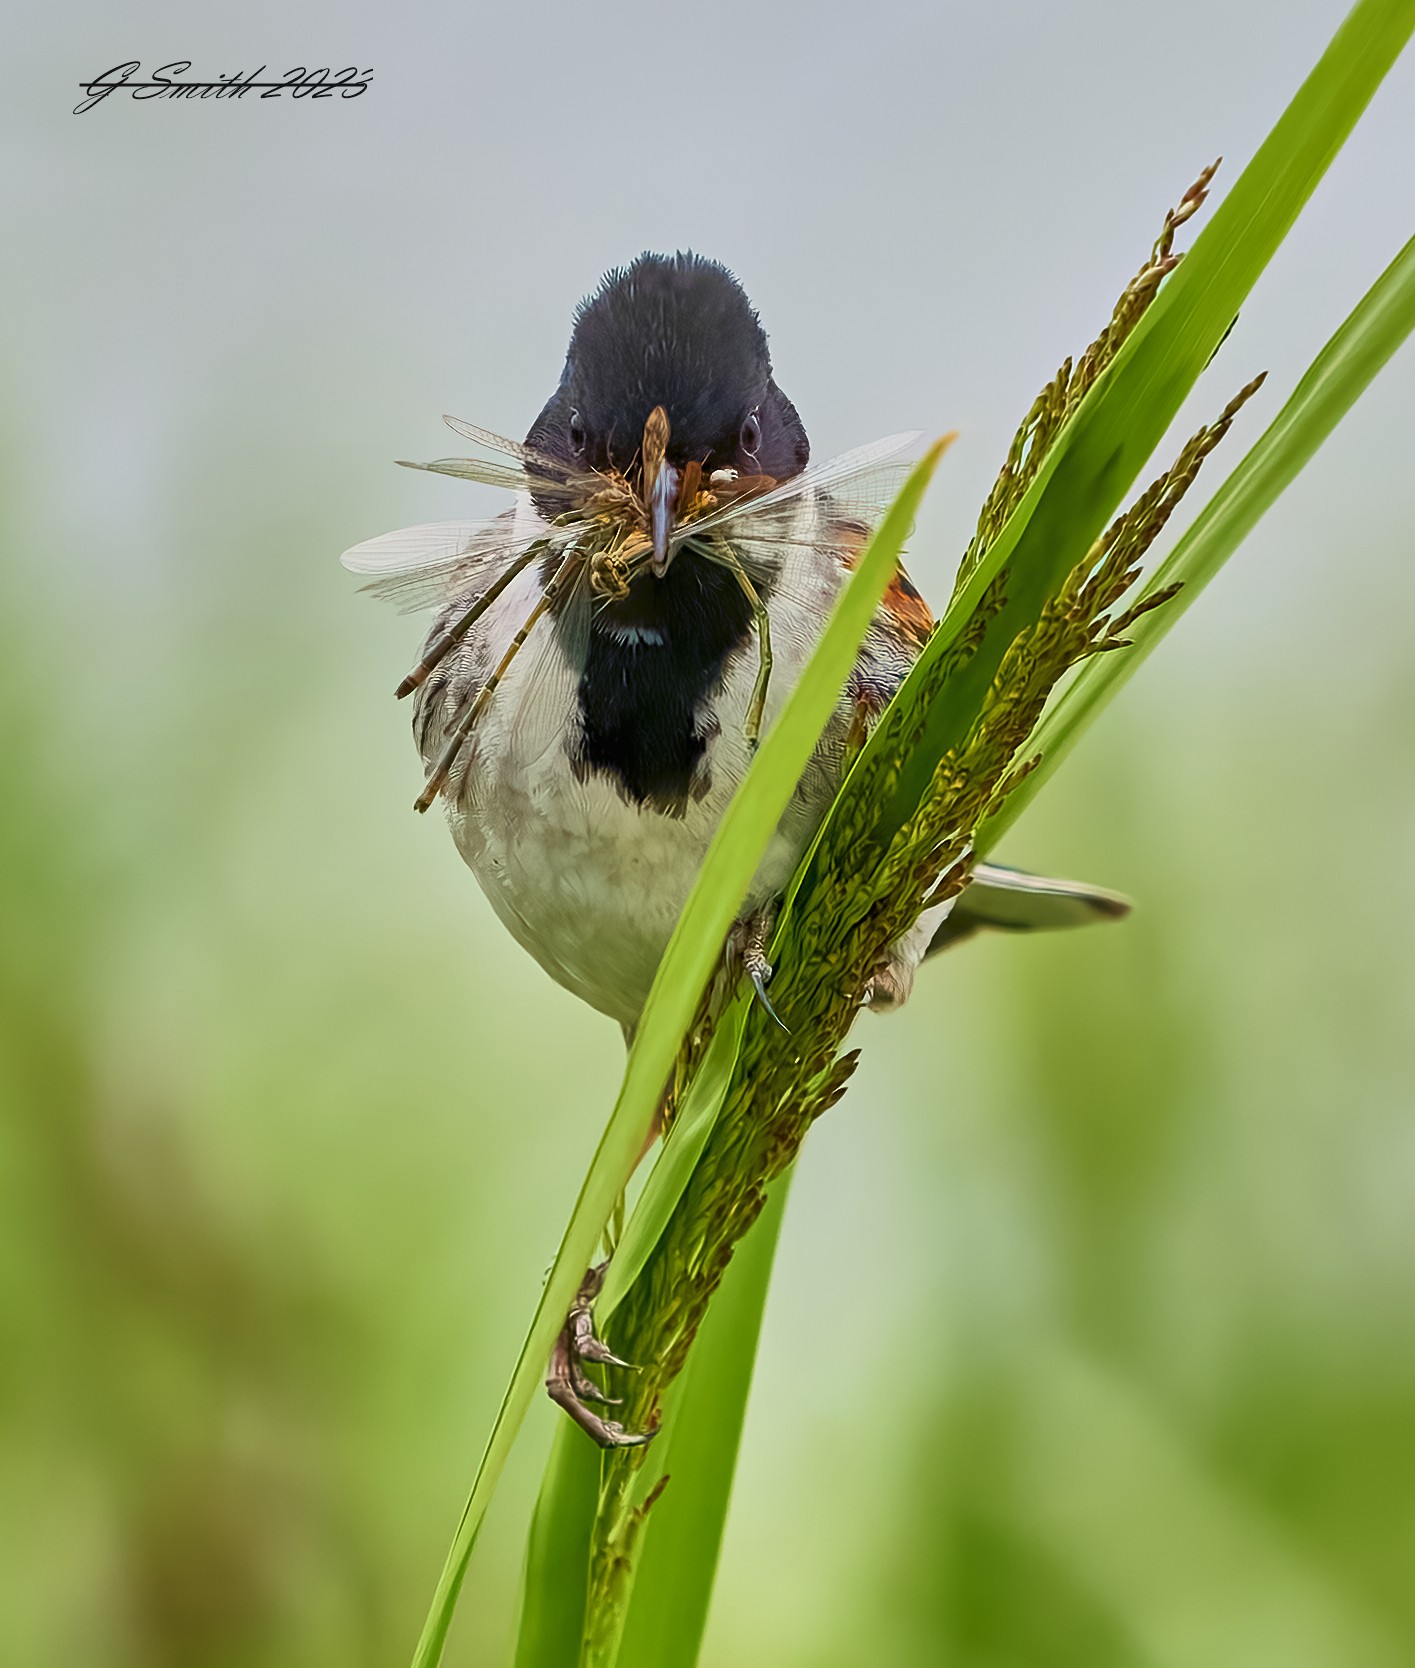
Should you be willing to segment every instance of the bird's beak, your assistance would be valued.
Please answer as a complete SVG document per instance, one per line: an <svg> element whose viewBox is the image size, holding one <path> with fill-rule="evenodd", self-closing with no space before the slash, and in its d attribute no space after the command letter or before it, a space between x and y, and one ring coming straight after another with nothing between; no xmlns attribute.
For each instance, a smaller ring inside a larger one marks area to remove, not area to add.
<svg viewBox="0 0 1415 1668"><path fill-rule="evenodd" d="M660 462L657 474L647 493L652 546L649 567L656 578L664 577L673 555L670 540L674 524L673 510L677 495L680 477L679 470L665 459Z"/></svg>

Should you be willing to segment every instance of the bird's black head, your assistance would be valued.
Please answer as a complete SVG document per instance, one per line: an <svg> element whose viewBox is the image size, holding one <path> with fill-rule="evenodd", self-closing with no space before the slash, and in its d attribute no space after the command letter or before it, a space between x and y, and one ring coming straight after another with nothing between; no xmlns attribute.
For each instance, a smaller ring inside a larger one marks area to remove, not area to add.
<svg viewBox="0 0 1415 1668"><path fill-rule="evenodd" d="M800 472L809 458L809 443L794 406L775 384L764 331L741 285L725 267L688 252L667 256L645 253L628 267L611 271L578 309L561 383L527 435L527 443L565 462L629 473L636 463L649 413L661 405L669 417L668 461L679 468L695 459L707 473L724 468L783 480Z"/></svg>
<svg viewBox="0 0 1415 1668"><path fill-rule="evenodd" d="M783 480L801 473L810 457L807 437L794 407L774 382L765 334L742 288L726 268L688 253L671 256L644 254L626 269L611 271L577 312L561 383L527 435L528 444L574 468L625 474L642 498L653 548L648 565L633 577L626 595L595 608L588 646L581 647L579 769L606 773L631 801L678 813L691 795L707 788L702 759L715 721L709 705L730 653L751 638L754 612L730 569L696 554L675 560L673 528L677 490L687 464ZM645 422L661 406L668 418L667 452L653 463L653 480L644 479ZM759 598L771 596L772 576L753 572ZM540 508L552 516L562 505L553 501Z"/></svg>

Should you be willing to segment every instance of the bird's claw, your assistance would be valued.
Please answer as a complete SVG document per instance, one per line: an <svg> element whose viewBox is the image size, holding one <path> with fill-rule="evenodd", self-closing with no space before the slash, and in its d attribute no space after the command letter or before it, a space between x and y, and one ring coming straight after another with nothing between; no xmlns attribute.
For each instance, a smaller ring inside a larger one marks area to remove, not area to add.
<svg viewBox="0 0 1415 1668"><path fill-rule="evenodd" d="M628 1432L620 1422L602 1417L585 1405L588 1401L617 1406L621 1399L607 1394L582 1370L581 1363L586 1361L637 1370L613 1354L594 1333L593 1304L601 1288L607 1264L601 1263L588 1272L556 1342L545 1381L548 1395L602 1448L616 1448L646 1444L656 1433L656 1428L641 1432Z"/></svg>
<svg viewBox="0 0 1415 1668"><path fill-rule="evenodd" d="M737 924L732 941L742 967L753 987L757 1000L775 1023L789 1035L789 1028L776 1011L767 994L767 987L772 978L774 970L766 955L766 947L775 919L775 909L767 906Z"/></svg>
<svg viewBox="0 0 1415 1668"><path fill-rule="evenodd" d="M566 1325L571 1356L574 1360L614 1366L637 1371L637 1366L616 1356L594 1332L593 1301L602 1284L604 1264L600 1264L588 1276L567 1318Z"/></svg>
<svg viewBox="0 0 1415 1668"><path fill-rule="evenodd" d="M782 1030L789 1033L789 1028L777 1013L768 996L766 988L774 969L763 958L760 966L748 966L747 970L757 999L768 1014Z"/></svg>
<svg viewBox="0 0 1415 1668"><path fill-rule="evenodd" d="M591 1401L606 1405L620 1405L622 1398L610 1395L580 1370L572 1355L569 1365L570 1389L583 1402Z"/></svg>

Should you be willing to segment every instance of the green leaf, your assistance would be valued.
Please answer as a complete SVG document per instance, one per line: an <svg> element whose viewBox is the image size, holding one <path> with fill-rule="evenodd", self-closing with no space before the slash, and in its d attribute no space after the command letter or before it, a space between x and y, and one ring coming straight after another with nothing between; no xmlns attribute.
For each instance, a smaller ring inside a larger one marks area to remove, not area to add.
<svg viewBox="0 0 1415 1668"><path fill-rule="evenodd" d="M694 1668L706 1624L775 1253L790 1180L789 1172L770 1187L761 1216L737 1249L692 1349L673 1419L663 1429L669 1445L660 1462L670 1482L645 1527L643 1546L615 1668Z"/></svg>
<svg viewBox="0 0 1415 1668"><path fill-rule="evenodd" d="M617 1668L692 1668L705 1628L774 1257L791 1177L787 1175L771 1186L760 1217L738 1249L694 1345L689 1364L667 1393L664 1425L655 1447L656 1469L670 1480L644 1529L644 1545L616 1659ZM598 1495L602 1459L569 1420L562 1420L537 1503L528 1549L515 1668L566 1668L578 1660L583 1627L589 1542Z"/></svg>
<svg viewBox="0 0 1415 1668"><path fill-rule="evenodd" d="M1179 581L1184 587L1169 603L1135 621L1130 649L1093 658L1085 664L1038 725L1033 744L1042 761L987 824L981 846L995 845L1100 710L1120 689L1319 448L1352 405L1415 328L1415 240L1410 240L1322 350L1274 421L1231 474L1144 588L1147 595Z"/></svg>
<svg viewBox="0 0 1415 1668"><path fill-rule="evenodd" d="M858 650L899 559L919 502L950 437L934 444L912 471L838 599L821 641L728 808L657 973L629 1055L621 1090L584 1182L511 1377L449 1553L413 1660L415 1668L432 1668L440 1659L455 1604L480 1525L525 1415L537 1393L553 1344L612 1210L652 1129L659 1099L703 990L773 832L847 681Z"/></svg>
<svg viewBox="0 0 1415 1668"><path fill-rule="evenodd" d="M528 1544L514 1668L562 1668L577 1661L583 1628L590 1535L599 1492L600 1456L571 1420L558 1418L551 1453L534 1512Z"/></svg>
<svg viewBox="0 0 1415 1668"><path fill-rule="evenodd" d="M615 1251L596 1309L600 1317L608 1317L634 1283L666 1226L711 1133L733 1077L752 997L738 995L722 1014L684 1097L670 1132L659 1153Z"/></svg>

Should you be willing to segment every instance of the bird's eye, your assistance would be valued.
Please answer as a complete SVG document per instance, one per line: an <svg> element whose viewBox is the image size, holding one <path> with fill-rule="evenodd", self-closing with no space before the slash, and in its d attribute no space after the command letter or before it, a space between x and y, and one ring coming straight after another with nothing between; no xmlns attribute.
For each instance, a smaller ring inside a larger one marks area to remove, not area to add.
<svg viewBox="0 0 1415 1668"><path fill-rule="evenodd" d="M761 443L762 437L761 423L758 415L754 410L743 422L739 436L739 444L743 452L749 456L755 457Z"/></svg>
<svg viewBox="0 0 1415 1668"><path fill-rule="evenodd" d="M578 410L571 412L568 428L568 435L571 446L576 454L584 454L587 442L587 434Z"/></svg>

